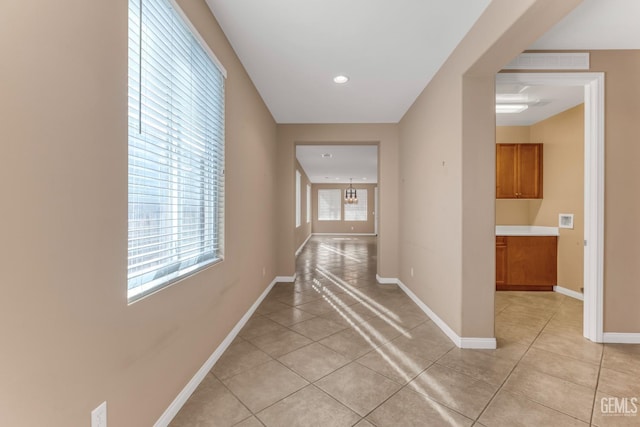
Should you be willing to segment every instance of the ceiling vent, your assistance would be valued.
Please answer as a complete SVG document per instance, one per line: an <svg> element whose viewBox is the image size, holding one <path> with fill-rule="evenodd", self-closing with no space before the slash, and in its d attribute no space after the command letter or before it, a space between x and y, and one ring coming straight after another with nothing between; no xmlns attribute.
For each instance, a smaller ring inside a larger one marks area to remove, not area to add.
<svg viewBox="0 0 640 427"><path fill-rule="evenodd" d="M522 53L502 69L507 70L588 70L590 66L589 63L590 60L589 53Z"/></svg>

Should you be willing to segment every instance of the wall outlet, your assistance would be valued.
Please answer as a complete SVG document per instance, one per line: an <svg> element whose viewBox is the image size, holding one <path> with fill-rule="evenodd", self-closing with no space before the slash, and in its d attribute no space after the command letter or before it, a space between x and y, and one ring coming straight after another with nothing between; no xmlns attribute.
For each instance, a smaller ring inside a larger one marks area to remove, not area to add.
<svg viewBox="0 0 640 427"><path fill-rule="evenodd" d="M106 401L102 403L91 412L91 427L107 427L107 403Z"/></svg>
<svg viewBox="0 0 640 427"><path fill-rule="evenodd" d="M410 269L410 273L411 277L414 277L414 269L412 266Z"/></svg>

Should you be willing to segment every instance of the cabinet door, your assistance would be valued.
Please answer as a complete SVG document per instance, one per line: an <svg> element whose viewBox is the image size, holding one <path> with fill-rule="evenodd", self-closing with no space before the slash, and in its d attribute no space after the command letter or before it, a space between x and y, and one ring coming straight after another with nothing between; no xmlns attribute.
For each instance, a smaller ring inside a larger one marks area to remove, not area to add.
<svg viewBox="0 0 640 427"><path fill-rule="evenodd" d="M516 144L498 144L496 147L496 198L516 198L517 188L517 157L518 145Z"/></svg>
<svg viewBox="0 0 640 427"><path fill-rule="evenodd" d="M551 290L553 285L557 285L557 237L553 236L518 236L516 237L507 237L507 250L508 268L506 280L509 285L531 286L546 287Z"/></svg>
<svg viewBox="0 0 640 427"><path fill-rule="evenodd" d="M520 144L518 147L518 170L517 175L518 179L517 192L517 198L527 198L529 199L542 198L542 144Z"/></svg>
<svg viewBox="0 0 640 427"><path fill-rule="evenodd" d="M502 285L506 283L507 271L507 253L506 238L502 236L497 236L496 239L496 285Z"/></svg>

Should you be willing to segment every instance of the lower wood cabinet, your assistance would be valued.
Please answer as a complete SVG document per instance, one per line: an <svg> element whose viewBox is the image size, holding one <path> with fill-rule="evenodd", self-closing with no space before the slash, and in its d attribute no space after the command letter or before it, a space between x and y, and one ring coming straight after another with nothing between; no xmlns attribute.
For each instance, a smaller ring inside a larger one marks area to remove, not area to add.
<svg viewBox="0 0 640 427"><path fill-rule="evenodd" d="M496 236L496 290L528 290L551 291L557 283L557 236Z"/></svg>

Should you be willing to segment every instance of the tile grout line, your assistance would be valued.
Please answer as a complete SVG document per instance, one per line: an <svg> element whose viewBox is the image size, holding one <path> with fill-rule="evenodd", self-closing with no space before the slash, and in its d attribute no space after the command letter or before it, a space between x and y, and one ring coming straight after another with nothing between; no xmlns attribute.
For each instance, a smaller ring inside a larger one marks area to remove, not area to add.
<svg viewBox="0 0 640 427"><path fill-rule="evenodd" d="M252 417L256 417L261 424L263 424L262 423L253 412L250 408L248 408L242 400L230 389L227 386L223 381L210 371L209 371L222 385L243 407L245 407L250 414L249 416L241 420L234 424L235 425L236 425Z"/></svg>
<svg viewBox="0 0 640 427"><path fill-rule="evenodd" d="M522 360L542 333L547 326L551 320L555 316L555 312L546 322L540 330L536 336L531 342L527 348L527 349L517 361L498 388L494 394L474 421L474 423L479 423L479 420L486 411L487 409L495 399L499 392L503 389L504 385L508 380L511 376L515 370L520 364ZM524 397L528 399L525 395Z"/></svg>
<svg viewBox="0 0 640 427"><path fill-rule="evenodd" d="M308 381L308 380L287 366L282 363L281 361L267 353L270 358L278 363L286 369L304 380L308 383L303 387L293 392L288 395L283 397L270 405L257 412L265 411L268 408L273 406L294 394L307 387L312 386L317 389L324 393L332 399L337 402L341 405L355 413L356 415L361 416L357 412L345 405L316 385L314 384L321 379L335 372L345 366L351 363L356 362L357 358L352 360L346 364L338 368L337 368L321 378L313 382ZM288 326L282 325L279 323L270 319L264 315L260 315L276 323L293 332L301 335L311 340L312 342L300 348L303 348L312 344L315 343L322 345L319 341L329 337L335 335L348 329L348 327L344 328L318 340L316 340L290 328L289 326L292 326L298 323L302 323L303 322L298 322ZM262 424L264 425L256 413L247 408L252 415ZM234 397L235 397L246 407L242 401L229 390ZM295 349L278 357L281 357L299 349ZM278 301L288 305L290 305L285 302L278 299ZM308 302L317 301L322 298L319 298ZM298 308L295 304L290 307L293 308ZM361 421L365 417L361 417L361 418L356 424ZM370 368L364 366L359 364L365 368L371 370ZM321 294L322 293L316 290L317 293ZM377 348L379 347L374 347L372 351ZM321 316L314 315L317 318ZM340 354L344 357L346 356ZM220 380L221 384L223 382ZM256 346L258 349L260 348ZM329 349L333 351L333 349ZM225 384L225 388L227 388Z"/></svg>
<svg viewBox="0 0 640 427"><path fill-rule="evenodd" d="M574 416L565 413L558 409L551 408L544 404L532 399L521 393L519 389L512 392L504 389L505 385L513 375L516 369L523 366L523 360L554 319L562 320L560 317L564 311L560 312L564 306L570 308L570 304L566 304L567 299L562 299L560 303L552 311L550 316L536 333L532 341L528 343L524 352L518 357L510 357L496 356L495 352L490 356L503 360L515 361L513 367L509 369L507 374L503 381L499 384L496 390L475 420L468 416L450 407L446 403L441 403L429 394L416 391L409 385L421 375L436 365L439 366L446 366L439 363L448 354L456 348L451 348L441 355L437 357L435 361L427 360L423 360L429 364L402 384L402 383L390 377L389 373L385 373L379 372L375 369L365 365L359 361L363 357L390 344L400 336L397 336L392 339L385 339L374 346L372 343L379 340L368 341L369 347L365 353L352 358L341 353L321 343L321 341L344 332L351 329L353 325L350 324L343 328L317 340L309 337L296 330L292 329L298 324L308 320L317 319L322 319L333 322L333 319L325 319L323 314L317 315L307 312L294 303L288 303L285 294L284 290L291 291L298 293L303 292L310 292L312 289L301 290L304 288L299 288L300 292L296 288L290 289L287 286L283 291L278 298L274 297L273 301L278 302L288 307L271 312L265 313L257 313L257 317L261 317L277 324L283 328L282 333L289 331L309 339L310 342L298 348L286 352L276 357L266 352L249 340L240 336L239 337L255 347L269 356L269 360L236 374L238 375L251 369L257 368L273 360L290 372L304 380L306 384L289 394L280 398L276 401L254 413L214 374L210 371L223 385L225 389L245 407L251 415L238 423L242 423L253 416L262 425L266 425L258 417L257 413L264 411L280 403L284 400L301 391L311 386L322 393L333 401L357 415L358 420L353 425L358 424L363 421L371 422L366 418L400 393L404 391L414 393L425 399L425 404L429 401L442 406L453 413L458 414L471 422L472 425L480 425L479 419L486 413L488 408L494 403L498 394L502 391L520 396L527 400L558 413L583 422ZM363 416L318 386L317 383L323 379L335 373L346 366L355 363L357 365L383 377L398 385L399 388ZM307 380L306 378L279 360L281 358L287 355L316 343L322 346L341 356L347 362L314 381ZM375 261L375 259L364 258L360 264L348 266L347 270L341 269L331 258L323 257L313 260L310 259L306 261L325 266L332 273L340 276L340 279L346 281L346 279L340 275L340 271L344 272L347 271L356 282L361 280L368 282L372 280L371 275L361 268L364 263L368 264ZM293 310L291 309L300 310L314 316L312 319L307 319L287 325L284 325L268 317L280 311ZM598 366L598 373L591 410L591 415L590 422L592 422L595 409L595 403L603 361L604 353L604 347L600 357L600 362ZM300 304L301 305L322 300L324 293L323 289L313 289L320 297ZM500 311L495 313L496 316L508 309L517 305L517 301L512 301L507 298L508 303ZM296 265L296 272L309 269L309 265ZM364 294L376 300L385 296L376 294L369 295L368 293ZM370 319L366 319L356 324L366 323L374 319L380 318L380 316L376 316ZM309 244L300 255L303 256L307 254L307 250L312 252ZM547 374L553 377L557 378L572 384L576 384L572 381L563 379L551 374ZM484 381L463 373L464 372L454 370L477 381ZM423 321L412 327L409 331L418 327L429 321ZM397 369L401 379L403 375L409 376L402 372L406 369ZM303 273L298 276L302 281L298 285L303 287L306 286L302 279ZM525 346L521 342L522 347L516 348L515 356ZM358 289L361 287L351 284L347 286ZM583 360L569 356L561 355L570 359ZM359 252L353 256L360 257L363 255ZM303 274L313 274L312 270ZM362 288L363 290L368 287L363 284ZM313 247L316 251L321 248ZM297 295L292 294L294 300ZM559 354L555 352L549 351L553 354ZM559 331L564 333L564 328ZM362 273L362 279L358 276ZM581 383L576 385L584 386ZM342 326L343 322L338 322ZM508 353L513 353L510 349ZM307 297L301 297L303 300ZM400 307L393 310L401 309ZM294 283L290 285L296 286ZM262 334L261 336L269 334ZM563 410L566 408L562 406Z"/></svg>
<svg viewBox="0 0 640 427"><path fill-rule="evenodd" d="M603 345L599 366L598 369L598 373L595 387L593 400L589 424L593 426L593 418L595 410L596 401L599 384L600 377L602 369L602 365L604 358L605 347L603 343Z"/></svg>

